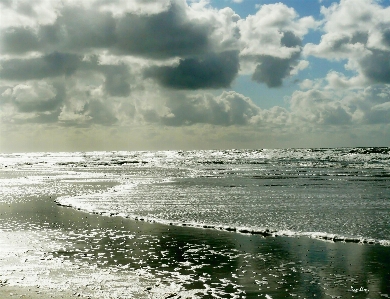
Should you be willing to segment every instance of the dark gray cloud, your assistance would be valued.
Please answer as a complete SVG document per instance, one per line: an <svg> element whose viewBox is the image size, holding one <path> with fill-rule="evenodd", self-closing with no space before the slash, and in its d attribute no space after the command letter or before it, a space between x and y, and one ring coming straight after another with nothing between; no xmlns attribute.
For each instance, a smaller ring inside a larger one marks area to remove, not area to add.
<svg viewBox="0 0 390 299"><path fill-rule="evenodd" d="M296 36L293 32L289 31L285 32L284 32L282 37L281 40L281 45L289 48L293 48L302 45L302 41L300 37Z"/></svg>
<svg viewBox="0 0 390 299"><path fill-rule="evenodd" d="M26 27L13 27L4 29L0 33L0 49L2 53L6 53L21 54L30 51L36 51L41 49L41 45L38 36L33 32L32 28Z"/></svg>
<svg viewBox="0 0 390 299"><path fill-rule="evenodd" d="M52 78L60 76L71 76L78 70L85 70L93 72L100 72L104 74L105 78L104 87L108 95L121 97L130 95L130 83L131 77L128 66L123 64L119 65L100 65L98 59L93 59L90 61L83 61L82 57L75 54L61 53L55 52L38 58L24 59L15 59L5 60L1 62L0 77L2 79L18 81L29 80L37 80L47 78Z"/></svg>
<svg viewBox="0 0 390 299"><path fill-rule="evenodd" d="M105 82L104 86L105 90L108 94L112 96L125 97L129 95L131 90L130 84L131 76L128 67L125 65L105 65L100 67L100 68L105 75Z"/></svg>
<svg viewBox="0 0 390 299"><path fill-rule="evenodd" d="M169 88L178 89L190 89L213 88L218 88L229 87L231 83L237 74L239 69L239 64L238 51L225 51L227 52L209 54L192 58L180 59L178 66L167 66L157 67L157 66L150 68L145 71L145 77L153 78L162 85Z"/></svg>
<svg viewBox="0 0 390 299"><path fill-rule="evenodd" d="M172 2L168 10L157 14L147 15L127 14L118 21L116 29L117 41L115 48L124 53L156 58L166 58L179 56L198 55L204 53L208 50L209 42L209 36L212 32L211 24L207 25L193 20L188 20L185 10L180 6Z"/></svg>
<svg viewBox="0 0 390 299"><path fill-rule="evenodd" d="M42 25L39 27L39 31L37 36L36 38L42 42L40 43L46 47L54 46L54 49L57 43L63 42L65 37L63 36L63 32L61 32L61 24L57 21L56 23L47 25ZM43 46L42 49L44 48Z"/></svg>
<svg viewBox="0 0 390 299"><path fill-rule="evenodd" d="M366 123L373 124L389 124L390 122L390 101L387 106L383 105L381 105L375 106L370 109L371 110L365 111L364 118L366 122Z"/></svg>
<svg viewBox="0 0 390 299"><path fill-rule="evenodd" d="M297 61L300 55L299 53L289 58L280 58L268 55L260 56L258 59L259 64L257 65L254 73L252 76L252 80L259 83L265 83L269 87L280 87L283 83L283 79L289 76L291 71L293 67L297 65Z"/></svg>
<svg viewBox="0 0 390 299"><path fill-rule="evenodd" d="M281 58L269 55L262 55L257 57L257 65L255 70L252 76L252 80L259 83L265 83L269 87L280 87L283 83L283 79L289 76L292 69L297 65L301 50L300 48L299 51L294 53L288 58ZM293 33L289 31L283 33L283 37L281 39L281 45L288 48L292 48L301 47L302 43L301 39Z"/></svg>
<svg viewBox="0 0 390 299"><path fill-rule="evenodd" d="M77 7L66 7L61 11L61 15L53 25L41 27L40 33L40 37L43 42L55 43L67 51L74 51L93 48L110 48L115 44L116 40L115 30L116 28L116 21L110 13L91 10L81 9Z"/></svg>
<svg viewBox="0 0 390 299"><path fill-rule="evenodd" d="M385 29L382 34L382 37L384 44L390 47L390 29ZM390 28L390 24L388 24L388 28Z"/></svg>
<svg viewBox="0 0 390 299"><path fill-rule="evenodd" d="M345 35L341 35L338 37L330 40L327 44L328 48L329 46L329 51L339 53L349 53L352 51L351 50L350 46L359 43L364 45L367 43L369 35L365 32L361 32L357 31L352 34Z"/></svg>
<svg viewBox="0 0 390 299"><path fill-rule="evenodd" d="M34 9L34 4L33 2L29 2L25 1L27 2L21 2L17 3L17 8L16 8L18 12L23 14L27 16L33 17L37 16L36 12Z"/></svg>
<svg viewBox="0 0 390 299"><path fill-rule="evenodd" d="M370 49L371 54L364 57L358 61L362 69L363 74L369 79L377 83L390 83L390 51L384 51L380 50Z"/></svg>
<svg viewBox="0 0 390 299"><path fill-rule="evenodd" d="M78 7L64 7L53 24L39 26L36 30L30 27L13 27L3 29L0 33L1 48L2 52L12 54L16 53L19 54L38 50L44 53L57 51L62 52L70 52L77 53L82 50L87 50L93 48L108 48L114 46L116 41L115 29L116 27L116 21L110 13L99 12L94 10L88 10Z"/></svg>
<svg viewBox="0 0 390 299"><path fill-rule="evenodd" d="M359 43L364 44L366 44L368 40L369 36L367 32L361 32L357 31L359 32L355 32L350 39L350 43L353 44Z"/></svg>
<svg viewBox="0 0 390 299"><path fill-rule="evenodd" d="M123 63L119 64L101 64L97 55L93 55L91 56L87 56L88 59L80 64L79 69L95 73L96 72L100 72L105 76L104 85L104 89L107 94L111 96L121 97L125 97L129 95L131 91L131 87L130 83L133 78L132 77L129 66Z"/></svg>
<svg viewBox="0 0 390 299"><path fill-rule="evenodd" d="M60 76L63 75L72 75L77 69L81 62L81 57L77 55L55 52L38 58L24 59L15 59L5 60L1 62L0 75L1 79L22 81L23 80L40 79Z"/></svg>
<svg viewBox="0 0 390 299"><path fill-rule="evenodd" d="M110 107L103 103L99 101L91 101L86 104L84 108L85 110L85 115L89 116L91 120L87 122L97 124L104 125L111 125L117 122L118 120L115 115L113 111L110 108Z"/></svg>
<svg viewBox="0 0 390 299"><path fill-rule="evenodd" d="M3 53L24 53L38 50L46 53L54 51L76 53L93 49L106 48L116 54L133 55L158 59L206 53L210 48L209 39L210 35L214 29L212 25L189 19L184 8L173 1L167 10L154 14L142 14L128 13L121 17L115 18L111 13L77 7L64 7L60 12L55 22L49 25L42 25L36 30L29 27L15 27L3 29L0 33L1 49Z"/></svg>

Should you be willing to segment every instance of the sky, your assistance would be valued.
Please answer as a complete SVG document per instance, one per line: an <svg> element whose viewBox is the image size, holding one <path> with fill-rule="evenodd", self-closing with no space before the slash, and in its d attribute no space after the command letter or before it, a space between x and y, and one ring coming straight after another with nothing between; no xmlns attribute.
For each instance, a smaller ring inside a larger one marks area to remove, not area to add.
<svg viewBox="0 0 390 299"><path fill-rule="evenodd" d="M198 149L390 146L390 0L286 0L282 1L256 0L0 0L0 152L135 150L183 150Z"/></svg>

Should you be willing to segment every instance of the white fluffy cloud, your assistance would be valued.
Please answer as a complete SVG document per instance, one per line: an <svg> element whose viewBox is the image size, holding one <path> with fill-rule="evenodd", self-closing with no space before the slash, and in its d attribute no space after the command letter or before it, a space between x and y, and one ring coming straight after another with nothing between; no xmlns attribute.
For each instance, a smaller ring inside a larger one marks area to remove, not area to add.
<svg viewBox="0 0 390 299"><path fill-rule="evenodd" d="M364 89L354 90L325 90L316 88L305 91L298 91L294 92L291 98L291 107L292 115L302 122L317 125L349 125L382 124L390 124L390 86L371 86Z"/></svg>
<svg viewBox="0 0 390 299"><path fill-rule="evenodd" d="M265 55L274 56L280 58L290 58L294 53L299 52L303 36L307 33L310 28L314 28L316 24L315 20L311 17L300 18L294 9L287 6L281 3L276 4L262 5L255 15L251 15L244 19L239 21L241 37L241 46L242 48L241 55L246 56L252 56Z"/></svg>
<svg viewBox="0 0 390 299"><path fill-rule="evenodd" d="M340 100L334 100L334 95L329 92L316 90L310 90L304 92L298 91L293 94L291 101L291 108L293 112L302 122L320 125L333 125L348 124L351 120L351 115L347 112L345 107Z"/></svg>
<svg viewBox="0 0 390 299"><path fill-rule="evenodd" d="M317 26L316 21L311 17L299 18L295 10L279 2L278 4L266 5L261 6L257 13L239 21L241 50L240 54L242 58L244 70L253 74L252 79L257 82L264 83L269 87L278 87L282 85L283 79L289 76L295 69L295 72L307 65L300 63L299 59L302 49L302 39L308 30Z"/></svg>
<svg viewBox="0 0 390 299"><path fill-rule="evenodd" d="M260 108L255 105L249 98L235 92L224 92L219 96L214 96L210 94L198 94L193 96L172 98L167 99L166 106L168 109L163 115L159 115L156 120L166 125L173 126L191 125L201 123L226 126L233 125L246 125L250 123L252 118L260 112Z"/></svg>
<svg viewBox="0 0 390 299"><path fill-rule="evenodd" d="M365 80L365 84L380 83L390 83L390 7L382 7L379 2L372 0L341 0L340 3L334 3L328 8L322 8L322 13L325 19L324 27L325 33L322 37L321 41L318 45L312 44L307 44L304 51L306 55L312 55L328 59L340 60L344 59L348 61L346 67L348 69L356 72L359 79L353 78L354 82L348 82L349 85L355 85L362 84Z"/></svg>

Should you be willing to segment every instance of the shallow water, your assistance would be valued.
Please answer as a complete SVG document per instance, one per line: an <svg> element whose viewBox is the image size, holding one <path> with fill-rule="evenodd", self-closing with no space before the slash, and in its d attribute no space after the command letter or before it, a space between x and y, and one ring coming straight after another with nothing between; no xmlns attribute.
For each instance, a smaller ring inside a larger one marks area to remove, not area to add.
<svg viewBox="0 0 390 299"><path fill-rule="evenodd" d="M71 290L95 298L250 298L338 298L385 298L390 295L389 199L389 149L324 149L318 150L208 151L179 152L48 153L1 156L0 191L0 280L8 279L10 283ZM317 238L340 239L350 237L347 241L372 241L376 245L324 241ZM164 225L133 220L142 218L175 225ZM271 237L236 232L267 232ZM290 235L294 237L275 237L275 235ZM55 202L72 207L57 206Z"/></svg>
<svg viewBox="0 0 390 299"><path fill-rule="evenodd" d="M352 149L318 149L201 151L129 152L53 153L26 155L3 155L0 159L4 169L31 169L35 175L26 179L14 179L15 189L21 184L43 181L57 199L58 203L92 212L114 214L121 213L124 217L153 219L159 222L168 223L215 226L223 226L238 230L242 229L263 232L267 229L277 235L303 235L333 239L343 239L390 244L390 148L356 148ZM116 181L119 185L103 192L85 191L78 193L75 184L97 184L103 181ZM11 196L17 191L10 189ZM50 171L50 177L44 177Z"/></svg>

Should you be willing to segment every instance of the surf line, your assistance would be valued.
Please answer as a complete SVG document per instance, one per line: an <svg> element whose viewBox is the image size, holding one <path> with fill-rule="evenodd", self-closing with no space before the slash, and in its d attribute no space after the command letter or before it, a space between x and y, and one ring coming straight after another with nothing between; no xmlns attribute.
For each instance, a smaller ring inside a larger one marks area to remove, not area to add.
<svg viewBox="0 0 390 299"><path fill-rule="evenodd" d="M255 229L243 227L237 227L218 225L196 223L174 222L158 219L124 214L115 212L93 211L87 209L83 209L79 207L75 207L68 203L61 203L57 198L53 201L59 206L71 208L88 213L110 217L122 217L136 221L140 221L152 223L157 223L165 225L189 227L208 229L213 229L250 235L259 235L265 237L276 237L281 236L281 237L304 236L315 239L324 241L337 242L351 243L368 244L372 245L376 244L385 245L383 246L390 245L390 242L383 243L377 240L373 239L338 236L334 234L318 234L314 235L309 233L298 233L293 235L289 234L284 234L283 232L276 230L270 230L269 228L259 229Z"/></svg>

